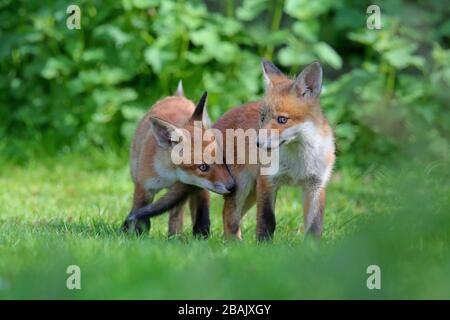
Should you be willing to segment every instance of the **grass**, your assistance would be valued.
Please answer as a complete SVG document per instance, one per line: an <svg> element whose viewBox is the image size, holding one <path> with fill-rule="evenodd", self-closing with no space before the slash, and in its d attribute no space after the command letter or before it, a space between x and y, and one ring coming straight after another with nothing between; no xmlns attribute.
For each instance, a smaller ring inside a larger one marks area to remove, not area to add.
<svg viewBox="0 0 450 320"><path fill-rule="evenodd" d="M222 238L221 215L222 199L218 196L212 196L212 235L207 241L192 239L189 216L185 214L185 232L180 238L167 239L167 216L155 218L149 235L139 238L122 235L119 228L130 207L132 188L125 159L93 153L85 156L63 156L56 159L44 159L21 166L3 162L0 173L0 298L77 299L91 298L180 299L323 299L450 298L450 258L449 245L450 215L448 166L441 164L412 166L408 165L394 169L381 169L362 172L344 170L335 173L327 197L324 240L319 243L305 240L298 230L301 223L301 203L299 190L287 186L280 191L277 201L277 228L274 242L258 244L255 240L255 208L246 217L243 224L244 241L225 243ZM382 290L368 290L366 268L373 263L381 268ZM81 290L66 289L67 268L70 264L81 267Z"/></svg>

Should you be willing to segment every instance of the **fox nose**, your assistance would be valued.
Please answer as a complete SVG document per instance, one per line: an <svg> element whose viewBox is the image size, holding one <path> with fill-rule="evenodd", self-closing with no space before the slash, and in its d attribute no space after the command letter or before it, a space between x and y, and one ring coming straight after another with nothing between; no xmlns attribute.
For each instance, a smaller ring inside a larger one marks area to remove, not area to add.
<svg viewBox="0 0 450 320"><path fill-rule="evenodd" d="M229 192L231 192L235 190L236 186L236 184L234 183L227 185L226 188Z"/></svg>

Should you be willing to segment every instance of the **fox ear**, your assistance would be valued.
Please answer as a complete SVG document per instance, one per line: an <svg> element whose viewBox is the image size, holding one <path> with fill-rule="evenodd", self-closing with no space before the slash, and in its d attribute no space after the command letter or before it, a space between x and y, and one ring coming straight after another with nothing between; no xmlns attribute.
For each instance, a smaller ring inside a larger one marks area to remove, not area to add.
<svg viewBox="0 0 450 320"><path fill-rule="evenodd" d="M197 105L191 118L194 121L201 121L202 123L203 128L207 129L211 127L211 123L208 115L206 107L208 94L205 90Z"/></svg>
<svg viewBox="0 0 450 320"><path fill-rule="evenodd" d="M165 149L169 148L172 144L172 142L178 142L182 134L181 130L175 126L164 120L154 117L149 117L152 125L152 132L159 146Z"/></svg>
<svg viewBox="0 0 450 320"><path fill-rule="evenodd" d="M184 95L184 91L182 81L183 80L179 80L176 91L175 91L174 95L176 96L183 97Z"/></svg>
<svg viewBox="0 0 450 320"><path fill-rule="evenodd" d="M294 88L296 92L298 97L305 99L314 99L319 97L321 91L322 83L322 77L323 73L322 68L320 63L316 61L307 66L297 77L294 84Z"/></svg>
<svg viewBox="0 0 450 320"><path fill-rule="evenodd" d="M286 79L287 78L273 63L268 60L264 59L262 59L262 66L264 78L266 85L271 85L276 84L276 83Z"/></svg>

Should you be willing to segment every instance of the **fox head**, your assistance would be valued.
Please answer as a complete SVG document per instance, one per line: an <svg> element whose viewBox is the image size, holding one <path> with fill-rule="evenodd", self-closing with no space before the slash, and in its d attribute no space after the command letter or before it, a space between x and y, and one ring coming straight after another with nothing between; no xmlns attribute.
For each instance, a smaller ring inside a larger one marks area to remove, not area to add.
<svg viewBox="0 0 450 320"><path fill-rule="evenodd" d="M258 146L265 149L273 149L295 140L301 140L303 135L308 134L308 130L313 126L319 126L323 118L320 108L319 99L322 83L322 68L319 62L314 62L306 67L295 79L291 79L286 76L274 65L270 61L264 60L262 62L263 72L266 84L265 98L263 100L260 113L260 128L268 130L268 136L260 135L257 142Z"/></svg>
<svg viewBox="0 0 450 320"><path fill-rule="evenodd" d="M178 127L164 120L154 117L150 118L152 126L152 132L160 148L170 152L172 167L175 171L178 179L183 183L205 188L215 193L224 194L230 193L235 188L235 182L226 164L221 161L214 161L221 156L215 152L222 150L221 140L210 135L210 139L204 139L204 130L210 129L211 124L206 110L207 92L204 92L191 117L184 126ZM180 162L180 154L182 158Z"/></svg>

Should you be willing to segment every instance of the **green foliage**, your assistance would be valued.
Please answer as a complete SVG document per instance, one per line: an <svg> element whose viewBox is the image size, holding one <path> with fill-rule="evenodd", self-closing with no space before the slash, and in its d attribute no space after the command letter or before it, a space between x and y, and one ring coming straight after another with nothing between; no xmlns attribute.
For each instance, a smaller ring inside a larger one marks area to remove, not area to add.
<svg viewBox="0 0 450 320"><path fill-rule="evenodd" d="M209 111L214 120L233 106L262 97L263 91L260 66L260 57L270 58L290 74L295 74L301 67L317 59L323 63L325 70L323 106L336 131L340 163L366 165L385 158L406 145L423 144L436 156L448 158L450 65L448 7L439 0L414 3L407 1L380 1L383 30L367 30L366 23L368 2L324 0L318 1L293 0L195 1L129 0L115 1L77 1L82 13L81 30L67 30L66 25L68 1L26 1L0 0L0 137L0 148L7 157L26 159L30 154L69 151L94 146L103 149L126 149L137 120L154 101L173 92L178 81L182 78L188 98L196 100L204 89L210 92Z"/></svg>

